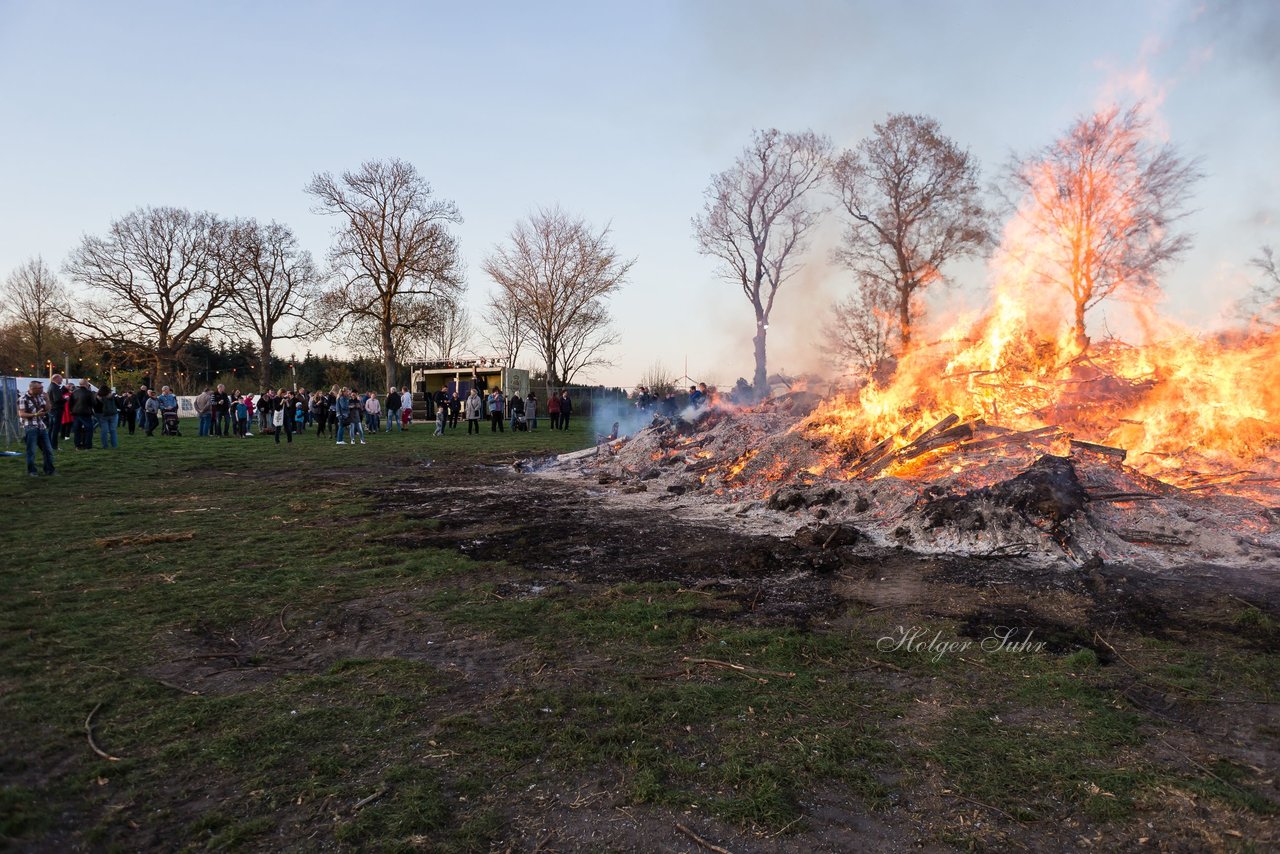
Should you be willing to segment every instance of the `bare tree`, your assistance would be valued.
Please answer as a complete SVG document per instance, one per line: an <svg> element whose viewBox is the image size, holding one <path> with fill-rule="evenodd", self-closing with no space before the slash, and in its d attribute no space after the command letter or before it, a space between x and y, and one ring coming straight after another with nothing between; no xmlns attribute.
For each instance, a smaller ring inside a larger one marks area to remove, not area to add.
<svg viewBox="0 0 1280 854"><path fill-rule="evenodd" d="M447 360L457 359L467 351L473 332L469 311L460 298L441 300L436 308L434 321L427 331L424 342L426 352L438 359Z"/></svg>
<svg viewBox="0 0 1280 854"><path fill-rule="evenodd" d="M663 365L662 361L656 361L647 368L641 377L640 384L648 389L650 393L663 398L667 393L674 392L676 379L675 375Z"/></svg>
<svg viewBox="0 0 1280 854"><path fill-rule="evenodd" d="M634 261L622 259L609 240L610 228L595 231L584 221L556 208L538 211L515 225L505 245L498 245L482 266L500 288L496 306L510 311L508 319L526 328L528 341L546 364L548 386L569 383L577 374L595 365L606 364L602 351L617 340L611 331L607 301L624 283Z"/></svg>
<svg viewBox="0 0 1280 854"><path fill-rule="evenodd" d="M911 345L913 319L918 313L917 298L931 285L943 279L941 269L948 261L977 253L990 241L991 215L981 203L976 160L941 132L937 121L925 116L892 114L852 150L845 151L833 165L833 178L849 222L842 247L836 252L837 259L856 272L861 285L873 290L865 299L854 298L848 305L880 304L886 292L893 296L897 315L897 334L904 350Z"/></svg>
<svg viewBox="0 0 1280 854"><path fill-rule="evenodd" d="M870 278L862 281L861 285L834 304L830 318L823 328L823 349L843 364L851 367L862 376L870 377L893 356L893 337L901 332L898 297L901 293L882 279ZM910 317L913 324L916 318Z"/></svg>
<svg viewBox="0 0 1280 854"><path fill-rule="evenodd" d="M1011 166L1009 184L1024 198L1017 211L1038 242L1032 268L1042 281L1067 291L1074 305L1073 332L1080 351L1087 351L1086 314L1089 309L1122 290L1136 296L1149 296L1158 290L1158 272L1190 247L1190 236L1173 228L1186 213L1182 208L1200 174L1195 163L1182 159L1170 145L1157 145L1149 140L1149 123L1138 106L1122 111L1116 107L1077 120L1063 137Z"/></svg>
<svg viewBox="0 0 1280 854"><path fill-rule="evenodd" d="M1280 324L1280 264L1271 246L1263 246L1258 257L1251 259L1250 263L1262 273L1263 279L1251 289L1243 304L1244 313L1248 319L1272 330Z"/></svg>
<svg viewBox="0 0 1280 854"><path fill-rule="evenodd" d="M516 304L507 290L500 290L495 294L491 294L481 323L480 337L505 364L515 367L521 348L528 342L528 328L520 312L520 306Z"/></svg>
<svg viewBox="0 0 1280 854"><path fill-rule="evenodd" d="M770 316L779 287L795 272L797 257L805 247L805 236L821 215L809 202L810 194L827 172L831 141L812 132L785 133L772 129L755 132L750 144L737 159L733 167L713 177L703 211L692 223L700 252L722 261L724 277L740 287L752 306L756 321L754 390L759 397L767 392L766 339Z"/></svg>
<svg viewBox="0 0 1280 854"><path fill-rule="evenodd" d="M185 345L195 336L215 331L213 323L241 277L229 254L215 249L227 227L211 214L170 207L138 209L113 222L106 237L86 236L72 253L65 267L71 278L101 296L101 301L73 310L72 321L113 350L145 355L154 363L155 382L174 379L174 364Z"/></svg>
<svg viewBox="0 0 1280 854"><path fill-rule="evenodd" d="M6 282L3 290L5 314L12 318L29 346L33 363L42 371L51 350L50 343L58 323L65 315L68 303L68 295L54 273L50 270L40 256L28 260L11 273Z"/></svg>
<svg viewBox="0 0 1280 854"><path fill-rule="evenodd" d="M299 249L296 237L288 226L275 222L263 225L251 219L236 223L230 228L225 248L237 256L229 261L238 264L243 272L242 286L232 289L228 307L233 319L253 330L259 346L259 383L262 388L270 387L272 380L272 351L274 341L305 337L317 331L315 307L321 277L309 252Z"/></svg>
<svg viewBox="0 0 1280 854"><path fill-rule="evenodd" d="M340 320L368 319L374 325L383 356L388 387L396 384L397 330L411 329L424 318L416 303L453 298L462 287L463 273L457 240L448 229L462 220L454 202L433 197L432 189L411 164L397 159L365 162L357 172L345 172L337 179L328 173L316 174L306 189L316 200L317 212L342 218L330 255L331 265L341 279L336 290L326 298L331 316Z"/></svg>

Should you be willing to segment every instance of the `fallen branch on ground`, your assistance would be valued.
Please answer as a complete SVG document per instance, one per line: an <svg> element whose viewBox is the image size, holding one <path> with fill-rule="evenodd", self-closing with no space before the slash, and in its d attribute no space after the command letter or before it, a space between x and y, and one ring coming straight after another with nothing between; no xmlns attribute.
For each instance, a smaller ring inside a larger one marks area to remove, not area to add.
<svg viewBox="0 0 1280 854"><path fill-rule="evenodd" d="M694 664L703 664L728 668L736 671L769 675L792 679L796 674L792 672L787 672L764 669L712 659L683 657L682 661Z"/></svg>
<svg viewBox="0 0 1280 854"><path fill-rule="evenodd" d="M353 812L357 811L385 795L390 789L384 786L372 794L362 799L355 804L352 809Z"/></svg>
<svg viewBox="0 0 1280 854"><path fill-rule="evenodd" d="M698 845L717 854L733 854L729 850L706 840L684 825L677 822L675 826L678 831L690 839Z"/></svg>
<svg viewBox="0 0 1280 854"><path fill-rule="evenodd" d="M122 759L107 753L100 748L96 743L93 735L92 724L92 720L97 711L101 708L102 704L100 701L93 708L86 718L84 725L88 743L93 752L100 757L108 761L118 762Z"/></svg>

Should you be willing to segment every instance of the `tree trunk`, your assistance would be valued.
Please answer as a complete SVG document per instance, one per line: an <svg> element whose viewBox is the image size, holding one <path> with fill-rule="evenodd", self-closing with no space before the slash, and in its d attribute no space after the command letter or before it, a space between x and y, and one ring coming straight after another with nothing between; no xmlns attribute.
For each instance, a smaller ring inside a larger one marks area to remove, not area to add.
<svg viewBox="0 0 1280 854"><path fill-rule="evenodd" d="M898 309L899 317L899 331L903 354L909 350L911 342L911 322L910 313L911 291L904 288L899 291Z"/></svg>
<svg viewBox="0 0 1280 854"><path fill-rule="evenodd" d="M271 387L272 379L272 337L268 336L263 336L260 340L260 362L258 375L261 389L266 389Z"/></svg>
<svg viewBox="0 0 1280 854"><path fill-rule="evenodd" d="M382 327L382 344L384 356L385 374L385 388L389 389L397 384L396 370L397 372L395 347L392 338L392 332L390 324L384 323Z"/></svg>
<svg viewBox="0 0 1280 854"><path fill-rule="evenodd" d="M755 367L753 386L757 400L763 399L768 395L767 378L766 351L766 338L767 332L765 320L758 320L757 327L757 333L753 340L754 345Z"/></svg>
<svg viewBox="0 0 1280 854"><path fill-rule="evenodd" d="M1085 305L1083 301L1078 301L1075 306L1074 339L1075 344L1081 355L1087 351L1090 341L1085 331Z"/></svg>

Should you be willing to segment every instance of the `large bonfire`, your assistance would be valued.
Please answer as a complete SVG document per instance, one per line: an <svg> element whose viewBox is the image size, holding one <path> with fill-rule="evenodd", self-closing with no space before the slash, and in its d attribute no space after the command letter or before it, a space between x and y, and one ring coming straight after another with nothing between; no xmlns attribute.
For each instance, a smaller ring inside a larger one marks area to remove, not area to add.
<svg viewBox="0 0 1280 854"><path fill-rule="evenodd" d="M1194 333L1160 317L1150 293L1132 292L1145 343L1084 339L1065 293L1046 281L1045 269L1065 242L1025 207L1009 224L991 266L992 299L982 315L960 318L898 357L890 377L821 399L811 392L795 392L747 409L719 405L675 419L659 418L629 439L610 442L571 463L630 493L656 494L692 510L723 509L749 521L784 518L791 527L847 524L880 544L975 554L1064 553L1079 561L1117 558L1163 564L1208 560L1239 563L1273 559L1280 549L1276 523L1280 512L1280 336L1271 330L1239 329L1212 335Z"/></svg>

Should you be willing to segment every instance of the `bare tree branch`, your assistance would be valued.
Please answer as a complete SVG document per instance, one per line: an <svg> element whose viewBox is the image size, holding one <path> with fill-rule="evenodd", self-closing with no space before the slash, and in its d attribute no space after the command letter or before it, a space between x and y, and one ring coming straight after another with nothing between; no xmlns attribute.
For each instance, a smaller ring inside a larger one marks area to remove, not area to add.
<svg viewBox="0 0 1280 854"><path fill-rule="evenodd" d="M4 312L17 324L31 349L32 362L42 371L47 357L51 354L49 343L58 321L65 316L68 306L68 296L65 289L40 256L23 263L9 275L3 290Z"/></svg>
<svg viewBox="0 0 1280 854"><path fill-rule="evenodd" d="M1136 106L1124 111L1114 108L1077 120L1062 138L1010 166L1008 182L1023 197L1017 213L1038 239L1034 257L1026 262L1040 282L1064 289L1073 301L1075 341L1082 352L1089 346L1085 327L1086 311L1121 291L1147 296L1158 290L1158 273L1190 246L1190 236L1173 228L1186 213L1182 208L1200 174L1195 163L1183 160L1170 145L1157 146L1148 140L1149 122Z"/></svg>
<svg viewBox="0 0 1280 854"><path fill-rule="evenodd" d="M434 197L430 186L408 162L392 160L365 162L357 172L345 172L337 180L327 172L314 176L306 191L315 198L317 212L341 218L330 253L330 264L338 276L337 288L326 296L325 305L331 317L362 326L370 322L376 331L385 365L387 386L396 385L397 333L418 328L432 314L421 311L422 303L454 298L463 285L463 271L457 240L448 228L462 221L455 203Z"/></svg>
<svg viewBox="0 0 1280 854"><path fill-rule="evenodd" d="M704 211L692 223L700 253L720 259L725 279L740 287L753 308L756 324L754 340L756 394L764 395L767 381L766 342L769 317L779 288L796 270L797 259L805 247L805 235L817 222L821 212L809 204L809 194L827 173L831 142L811 132L785 133L772 129L758 132L731 168L715 176L705 193Z"/></svg>
<svg viewBox="0 0 1280 854"><path fill-rule="evenodd" d="M156 382L174 379L174 363L190 338L216 331L215 318L242 278L235 260L217 248L229 227L210 214L169 207L138 209L113 222L106 237L86 236L65 265L68 276L100 296L100 300L73 311L69 319L87 334L120 349L147 353L155 364Z"/></svg>
<svg viewBox="0 0 1280 854"><path fill-rule="evenodd" d="M854 149L843 153L834 164L833 176L843 207L849 217L843 246L837 251L836 258L858 274L860 283L874 290L869 299L878 306L886 291L894 296L899 338L904 349L910 346L913 317L919 312L918 297L928 286L943 280L941 269L947 261L975 254L990 242L991 215L980 201L977 164L970 155L942 133L934 118L894 113ZM864 316L861 297L854 297L846 307Z"/></svg>
<svg viewBox="0 0 1280 854"><path fill-rule="evenodd" d="M539 211L516 224L506 244L498 246L482 265L501 290L492 308L508 311L508 318L524 325L529 342L545 362L549 387L570 382L580 373L592 367L607 364L602 352L617 341L609 326L608 299L624 284L634 261L622 259L609 241L610 228L593 231L583 219L572 217L557 207ZM506 333L498 333L509 343Z"/></svg>

